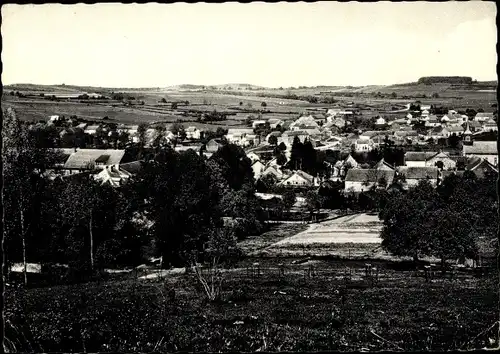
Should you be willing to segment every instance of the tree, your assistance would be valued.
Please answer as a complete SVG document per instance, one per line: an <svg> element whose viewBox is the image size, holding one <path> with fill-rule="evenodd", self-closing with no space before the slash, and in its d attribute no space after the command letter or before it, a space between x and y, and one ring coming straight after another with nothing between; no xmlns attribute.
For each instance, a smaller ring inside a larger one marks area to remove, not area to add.
<svg viewBox="0 0 500 354"><path fill-rule="evenodd" d="M261 104L261 107L267 107L267 103L263 101Z"/></svg>
<svg viewBox="0 0 500 354"><path fill-rule="evenodd" d="M195 261L204 261L204 246L214 229L222 227L218 203L221 197L219 187L220 183L224 183L222 178L217 179L218 174L214 174L202 157L191 150L180 154L173 151L166 152L161 161L146 164L145 168L138 174L138 187L140 198L148 200L144 207L144 211L153 222L151 231L155 240L158 254L162 256L163 265L186 266L190 265Z"/></svg>
<svg viewBox="0 0 500 354"><path fill-rule="evenodd" d="M212 160L218 163L222 170L222 174L231 189L238 190L242 188L245 184L254 186L254 180L253 171L251 167L251 161L241 147L233 144L227 144L222 146L219 150L212 155L211 160Z"/></svg>
<svg viewBox="0 0 500 354"><path fill-rule="evenodd" d="M146 124L142 123L140 124L139 124L137 132L138 136L139 143L141 146L143 148L146 142L146 134L147 128Z"/></svg>
<svg viewBox="0 0 500 354"><path fill-rule="evenodd" d="M291 208L292 208L296 201L296 197L295 193L291 190L286 190L284 194L283 195L283 200L284 206L287 212L289 212Z"/></svg>
<svg viewBox="0 0 500 354"><path fill-rule="evenodd" d="M86 179L80 180L71 180L62 191L60 200L62 205L64 223L68 225L69 237L73 237L68 243L78 244L81 248L76 251L77 257L85 253L83 250L88 247L88 257L83 256L83 261L79 260L78 268L83 267L84 270L86 264L90 264L90 272L93 273L95 269L95 242L94 235L96 217L102 213L106 202L100 198L100 186L90 176ZM78 238L86 233L84 232L88 232L88 242L85 242L85 238L83 239ZM84 260L89 259L88 263Z"/></svg>
<svg viewBox="0 0 500 354"><path fill-rule="evenodd" d="M287 147L286 149L286 146L284 142L282 142L277 146L281 149L279 150L286 151Z"/></svg>
<svg viewBox="0 0 500 354"><path fill-rule="evenodd" d="M305 198L308 211L309 210L311 217L312 218L315 211L317 211L321 208L322 204L322 199L319 194L315 191L308 191L305 196Z"/></svg>
<svg viewBox="0 0 500 354"><path fill-rule="evenodd" d="M271 135L268 140L268 142L272 145L277 145L278 139L275 135Z"/></svg>
<svg viewBox="0 0 500 354"><path fill-rule="evenodd" d="M34 231L33 226L40 215L40 200L44 190L44 180L42 176L46 169L54 165L61 157L59 153L50 150L38 148L33 136L29 134L26 125L19 121L14 110L8 108L3 114L2 132L3 144L2 148L3 176L3 191L2 195L4 210L4 252L6 256L6 265L17 259L21 259L23 264L24 285L27 285L27 259L29 255L29 243Z"/></svg>
<svg viewBox="0 0 500 354"><path fill-rule="evenodd" d="M167 100L165 98L161 98L160 102L163 103L167 103Z"/></svg>
<svg viewBox="0 0 500 354"><path fill-rule="evenodd" d="M177 110L178 104L177 102L176 102L172 102L171 107L171 109L175 110L176 108Z"/></svg>
<svg viewBox="0 0 500 354"><path fill-rule="evenodd" d="M439 98L439 94L437 93L433 93L431 97L434 98Z"/></svg>
<svg viewBox="0 0 500 354"><path fill-rule="evenodd" d="M181 138L179 139L184 140L186 136L184 125L178 122L175 122L172 126L170 130L175 136Z"/></svg>
<svg viewBox="0 0 500 354"><path fill-rule="evenodd" d="M432 255L432 240L430 237L430 221L437 208L436 203L438 199L437 193L427 180L419 183L416 187L410 189L406 195L400 194L394 194L388 201L386 206L380 213L380 217L383 221L383 228L381 233L382 243L382 247L393 254L399 256L412 256L416 262L420 255Z"/></svg>

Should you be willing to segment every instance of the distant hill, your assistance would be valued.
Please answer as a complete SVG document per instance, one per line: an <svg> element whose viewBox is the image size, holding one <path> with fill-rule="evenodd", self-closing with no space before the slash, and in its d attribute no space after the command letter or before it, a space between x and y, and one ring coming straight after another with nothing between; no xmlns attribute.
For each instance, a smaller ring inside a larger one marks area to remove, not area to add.
<svg viewBox="0 0 500 354"><path fill-rule="evenodd" d="M71 94L72 93L94 93L108 94L112 92L152 92L204 90L225 91L232 91L243 90L247 91L302 90L318 90L323 93L331 92L374 93L381 92L381 93L424 92L440 92L451 89L454 90L496 90L498 81L473 81L471 77L451 76L433 76L431 77L422 77L416 82L388 85L344 86L325 85L309 86L298 86L294 88L289 88L285 87L280 89L263 87L246 83L233 83L212 85L183 84L164 87L126 88L118 88L102 87L67 85L63 84L59 85L19 84L5 85L3 88L4 92L15 91L19 91L25 93L31 93L54 92Z"/></svg>
<svg viewBox="0 0 500 354"><path fill-rule="evenodd" d="M430 76L428 77L423 77L419 78L418 83L421 84L437 84L441 83L452 84L470 84L474 83L472 77L460 76Z"/></svg>

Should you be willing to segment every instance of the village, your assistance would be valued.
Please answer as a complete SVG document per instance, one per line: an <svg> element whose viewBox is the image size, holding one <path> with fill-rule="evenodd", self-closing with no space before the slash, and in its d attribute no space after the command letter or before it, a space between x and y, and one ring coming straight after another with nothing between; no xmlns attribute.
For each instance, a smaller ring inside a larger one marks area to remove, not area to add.
<svg viewBox="0 0 500 354"><path fill-rule="evenodd" d="M251 161L256 182L272 175L274 184L287 187L316 188L329 181L343 182L345 193L358 193L374 188L394 188L394 182L403 180L402 189L417 185L420 180L426 179L436 186L449 174L460 174L467 169L481 177L486 171L498 173L498 154L496 142L498 129L496 113L468 111L469 115L451 109L435 114L437 110L429 105L409 103L406 108L390 121L381 116L372 118L372 122L364 122L359 128L354 121L357 112L344 108L325 108L323 112L306 113L294 120L282 120L274 118L252 120L250 128L234 128L218 131L219 137L208 138L215 134L178 123L151 127L103 122L99 124L79 123L76 119L53 115L48 118L46 124L56 126L65 158L49 173L52 177L95 172L94 179L118 187L140 167L140 161L131 159L126 152L129 146L143 142L146 148L161 144L169 145L179 152L191 149L208 158L225 143L235 144L245 149L247 156ZM289 162L296 142L310 143L316 151L324 153L322 173L312 175L298 166L290 166ZM380 151L385 148L400 149L403 159L370 161L366 157L376 150ZM96 146L105 144L116 148L94 149L76 147L81 142ZM35 123L39 129L41 123Z"/></svg>

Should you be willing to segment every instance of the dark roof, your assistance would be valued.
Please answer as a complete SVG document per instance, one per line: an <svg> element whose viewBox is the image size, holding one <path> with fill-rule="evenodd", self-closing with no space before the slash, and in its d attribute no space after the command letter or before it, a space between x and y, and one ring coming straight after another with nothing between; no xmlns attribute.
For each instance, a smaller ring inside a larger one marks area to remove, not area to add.
<svg viewBox="0 0 500 354"><path fill-rule="evenodd" d="M97 163L105 163L109 160L110 156L109 154L102 154L104 155L100 155L95 161Z"/></svg>
<svg viewBox="0 0 500 354"><path fill-rule="evenodd" d="M439 171L437 167L412 167L402 166L398 168L398 172L406 177L406 179L427 179L425 178L437 179Z"/></svg>
<svg viewBox="0 0 500 354"><path fill-rule="evenodd" d="M356 182L377 182L383 177L385 178L388 184L391 184L394 177L395 173L394 171L385 170L369 169L363 169L353 168L348 170L346 176L345 181Z"/></svg>
<svg viewBox="0 0 500 354"><path fill-rule="evenodd" d="M119 165L120 169L122 169L130 173L134 174L138 172L142 169L144 162L145 161L140 160L138 161L134 161L127 163L121 164Z"/></svg>
<svg viewBox="0 0 500 354"><path fill-rule="evenodd" d="M438 152L421 152L409 151L404 154L405 161L425 161L429 159L438 154Z"/></svg>

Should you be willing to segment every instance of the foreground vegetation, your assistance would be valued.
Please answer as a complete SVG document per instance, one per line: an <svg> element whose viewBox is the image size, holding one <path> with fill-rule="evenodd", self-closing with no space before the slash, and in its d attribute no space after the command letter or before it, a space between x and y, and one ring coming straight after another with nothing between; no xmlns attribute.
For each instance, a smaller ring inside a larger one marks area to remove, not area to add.
<svg viewBox="0 0 500 354"><path fill-rule="evenodd" d="M161 351L239 351L394 350L445 350L481 348L494 345L495 328L476 337L498 320L496 311L498 298L497 279L491 276L478 278L465 274L455 274L455 279L444 279L439 276L428 282L413 271L395 270L390 265L376 264L380 270L378 282L364 276L363 263L322 261L315 264L315 276L307 277L308 264L292 265L291 259L260 259L261 275L251 276L245 268L254 261L250 259L235 269L225 272L220 301L207 302L194 274L171 275L165 280L145 281L127 280L6 292L7 338L17 345L17 351ZM279 276L279 262L287 266L284 275Z"/></svg>

